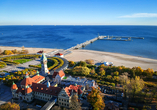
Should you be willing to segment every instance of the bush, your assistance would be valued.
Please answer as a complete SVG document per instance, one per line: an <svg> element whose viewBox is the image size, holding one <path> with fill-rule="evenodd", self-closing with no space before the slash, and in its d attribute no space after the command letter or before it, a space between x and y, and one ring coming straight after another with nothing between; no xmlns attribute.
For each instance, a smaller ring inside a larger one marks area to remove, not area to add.
<svg viewBox="0 0 157 110"><path fill-rule="evenodd" d="M1 61L0 62L0 68L2 68L6 66L6 63Z"/></svg>
<svg viewBox="0 0 157 110"><path fill-rule="evenodd" d="M73 67L76 63L73 61L69 61L69 67Z"/></svg>
<svg viewBox="0 0 157 110"><path fill-rule="evenodd" d="M111 86L115 87L115 83L110 83Z"/></svg>
<svg viewBox="0 0 157 110"><path fill-rule="evenodd" d="M92 64L94 64L94 60L90 59L88 59L84 61L88 64L94 65Z"/></svg>

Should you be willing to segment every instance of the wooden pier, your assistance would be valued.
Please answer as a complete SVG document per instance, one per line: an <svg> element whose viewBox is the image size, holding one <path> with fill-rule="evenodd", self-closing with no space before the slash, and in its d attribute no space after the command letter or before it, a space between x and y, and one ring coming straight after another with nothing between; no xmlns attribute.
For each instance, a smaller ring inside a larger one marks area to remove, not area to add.
<svg viewBox="0 0 157 110"><path fill-rule="evenodd" d="M97 37L87 41L80 44L76 44L78 45L72 47L66 50L70 51L68 50L78 49L84 47L89 44L94 42L95 41L99 39L102 39L107 36L99 36Z"/></svg>

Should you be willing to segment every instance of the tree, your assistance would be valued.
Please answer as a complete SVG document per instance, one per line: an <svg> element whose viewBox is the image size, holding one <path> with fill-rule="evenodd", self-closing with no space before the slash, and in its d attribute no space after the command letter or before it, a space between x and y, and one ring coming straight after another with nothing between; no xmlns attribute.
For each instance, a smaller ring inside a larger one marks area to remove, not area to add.
<svg viewBox="0 0 157 110"><path fill-rule="evenodd" d="M135 93L136 93L140 92L143 88L144 87L144 83L143 79L142 79L138 76L136 76L135 79L133 77L130 82L130 80L127 81L126 86L123 87L125 87L127 92L133 95L133 99L135 95Z"/></svg>
<svg viewBox="0 0 157 110"><path fill-rule="evenodd" d="M92 64L93 65L94 64L94 60L90 59L88 59L84 61L88 64Z"/></svg>
<svg viewBox="0 0 157 110"><path fill-rule="evenodd" d="M94 110L99 110L104 109L105 105L104 101L101 95L100 94L100 90L97 88L92 87L92 89L91 93L89 93L87 97L87 101L93 106Z"/></svg>
<svg viewBox="0 0 157 110"><path fill-rule="evenodd" d="M75 64L75 62L73 61L69 61L69 67L73 67Z"/></svg>
<svg viewBox="0 0 157 110"><path fill-rule="evenodd" d="M102 76L106 75L105 74L105 70L102 68L99 69L99 74Z"/></svg>
<svg viewBox="0 0 157 110"><path fill-rule="evenodd" d="M119 74L118 70L117 72L116 70L114 73L114 76L118 76Z"/></svg>
<svg viewBox="0 0 157 110"><path fill-rule="evenodd" d="M10 55L14 53L10 50L4 50L3 54L6 55Z"/></svg>
<svg viewBox="0 0 157 110"><path fill-rule="evenodd" d="M122 73L122 75L119 75L119 80L121 84L126 85L127 81L129 80L128 75L128 73L124 72L126 73Z"/></svg>
<svg viewBox="0 0 157 110"><path fill-rule="evenodd" d="M73 68L72 72L77 74L80 75L88 75L90 73L90 69L87 67L77 66Z"/></svg>
<svg viewBox="0 0 157 110"><path fill-rule="evenodd" d="M78 97L75 95L74 94L71 98L70 108L73 110L81 110L81 105L78 101Z"/></svg>
<svg viewBox="0 0 157 110"><path fill-rule="evenodd" d="M82 61L78 62L78 65L81 66L86 67L87 66L86 62Z"/></svg>
<svg viewBox="0 0 157 110"><path fill-rule="evenodd" d="M7 103L6 103L0 106L0 110L20 110L20 108L19 104L9 102Z"/></svg>

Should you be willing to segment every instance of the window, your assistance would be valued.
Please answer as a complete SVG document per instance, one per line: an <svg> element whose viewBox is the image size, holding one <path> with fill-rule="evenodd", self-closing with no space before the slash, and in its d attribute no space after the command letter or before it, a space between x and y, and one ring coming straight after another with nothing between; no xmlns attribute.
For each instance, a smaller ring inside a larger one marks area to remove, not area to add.
<svg viewBox="0 0 157 110"><path fill-rule="evenodd" d="M65 98L64 101L65 102L66 102Z"/></svg>
<svg viewBox="0 0 157 110"><path fill-rule="evenodd" d="M66 105L69 106L69 104Z"/></svg>
<svg viewBox="0 0 157 110"><path fill-rule="evenodd" d="M69 102L69 100L66 101Z"/></svg>
<svg viewBox="0 0 157 110"><path fill-rule="evenodd" d="M62 100L63 102L63 99Z"/></svg>

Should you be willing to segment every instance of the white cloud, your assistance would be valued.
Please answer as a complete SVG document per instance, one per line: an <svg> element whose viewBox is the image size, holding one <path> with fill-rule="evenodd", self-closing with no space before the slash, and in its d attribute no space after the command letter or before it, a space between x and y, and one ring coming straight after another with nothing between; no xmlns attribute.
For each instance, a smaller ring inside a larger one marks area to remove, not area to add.
<svg viewBox="0 0 157 110"><path fill-rule="evenodd" d="M148 17L157 17L157 13L136 13L134 14L121 16L118 18L135 18Z"/></svg>

